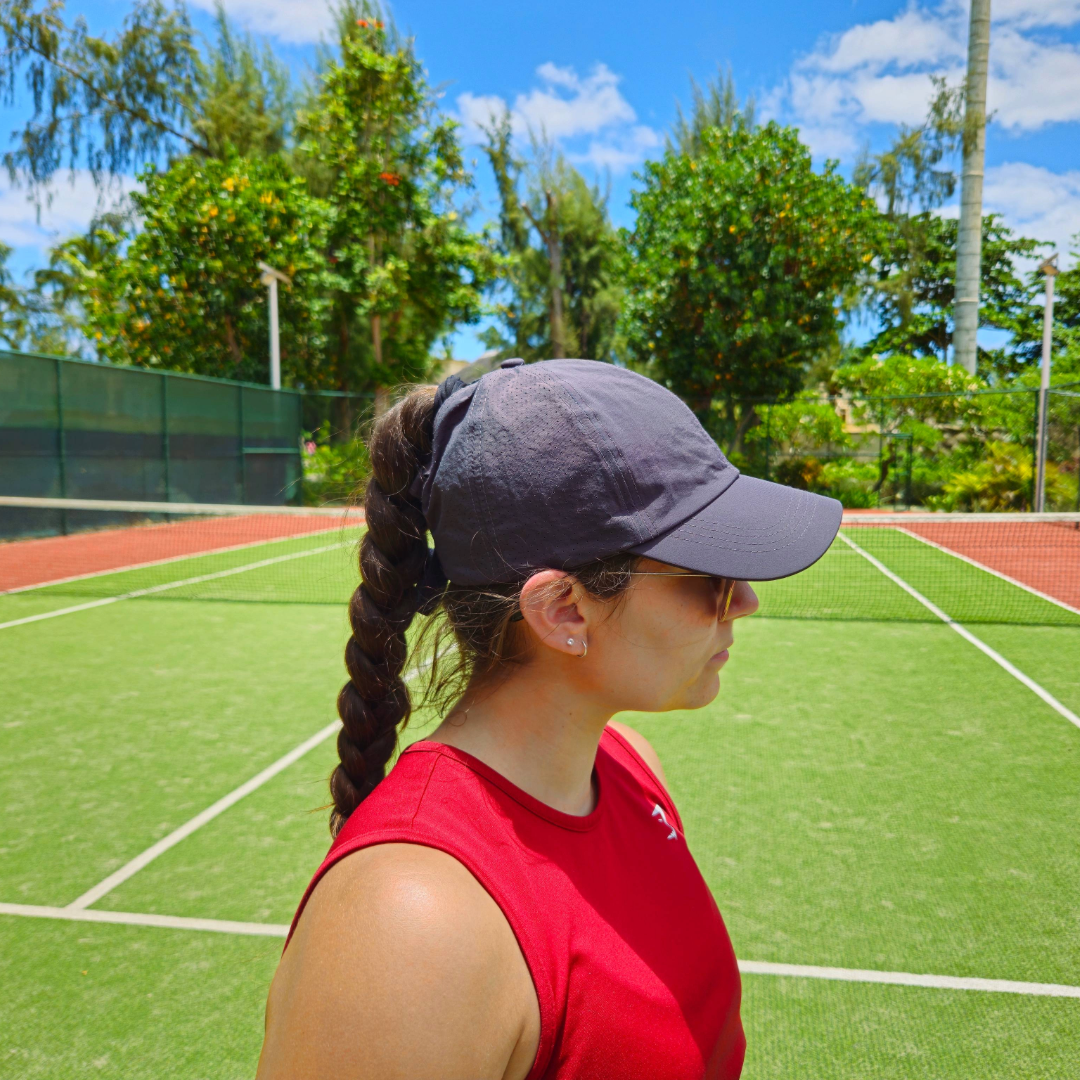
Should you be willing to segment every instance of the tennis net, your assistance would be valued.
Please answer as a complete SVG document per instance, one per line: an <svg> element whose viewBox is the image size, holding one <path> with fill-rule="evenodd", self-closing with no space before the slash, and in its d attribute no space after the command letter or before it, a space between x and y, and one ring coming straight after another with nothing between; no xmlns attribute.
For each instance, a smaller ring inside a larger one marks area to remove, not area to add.
<svg viewBox="0 0 1080 1080"><path fill-rule="evenodd" d="M264 507L0 497L0 536L20 536L0 544L0 596L60 604L62 597L154 596L159 598L345 604L357 581L355 547L364 523L360 511L335 508ZM762 615L776 618L935 621L944 615L959 622L1080 626L1080 514L976 514L848 512L837 540L818 564L792 579L758 584Z"/></svg>

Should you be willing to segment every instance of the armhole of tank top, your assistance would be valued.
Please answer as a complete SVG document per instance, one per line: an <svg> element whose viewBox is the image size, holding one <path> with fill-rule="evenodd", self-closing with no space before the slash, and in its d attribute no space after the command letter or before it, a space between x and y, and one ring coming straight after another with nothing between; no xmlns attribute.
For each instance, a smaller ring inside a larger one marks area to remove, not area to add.
<svg viewBox="0 0 1080 1080"><path fill-rule="evenodd" d="M295 918L286 941L286 949L307 902L321 878L335 865L350 855L370 847L393 843L411 843L441 851L458 861L494 901L510 927L527 966L537 999L541 1021L537 1052L526 1080L540 1080L549 1063L554 1046L558 1021L552 979L543 962L543 952L534 943L525 922L517 917L511 904L500 899L500 891L494 882L488 882L472 861L451 845L431 837L420 837L398 828L368 834L356 842L345 845L321 866L316 878L312 883Z"/></svg>
<svg viewBox="0 0 1080 1080"><path fill-rule="evenodd" d="M644 774L644 781L654 789L658 800L666 812L671 814L680 832L684 832L680 816L671 796L666 787L629 741L612 727L605 727L603 735L613 740L629 761L630 768ZM642 777L637 777L641 783Z"/></svg>

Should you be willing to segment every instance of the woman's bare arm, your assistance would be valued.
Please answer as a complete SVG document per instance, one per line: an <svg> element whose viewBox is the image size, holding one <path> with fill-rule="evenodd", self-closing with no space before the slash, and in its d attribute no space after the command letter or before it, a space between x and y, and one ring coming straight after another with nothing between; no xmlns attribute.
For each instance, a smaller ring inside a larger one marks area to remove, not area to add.
<svg viewBox="0 0 1080 1080"><path fill-rule="evenodd" d="M310 899L274 978L267 1006L265 1038L257 1080L521 1080L531 1069L539 1037L539 1010L531 976L509 924L491 897L459 862L439 850L411 844L388 844L365 849L343 859L325 875Z"/></svg>

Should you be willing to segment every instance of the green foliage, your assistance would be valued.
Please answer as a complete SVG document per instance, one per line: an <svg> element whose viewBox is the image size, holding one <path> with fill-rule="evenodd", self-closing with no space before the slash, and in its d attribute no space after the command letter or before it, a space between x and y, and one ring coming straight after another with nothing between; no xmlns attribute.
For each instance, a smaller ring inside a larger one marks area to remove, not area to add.
<svg viewBox="0 0 1080 1080"><path fill-rule="evenodd" d="M503 261L500 290L496 294L495 312L502 326L486 331L486 345L531 361L562 355L613 361L618 349L617 324L622 294L619 272L621 245L609 217L606 195L585 179L545 142L533 140L531 161L518 158L512 150L510 116L494 117L485 149L500 195L500 229L497 250ZM558 313L554 310L558 291Z"/></svg>
<svg viewBox="0 0 1080 1080"><path fill-rule="evenodd" d="M192 128L212 157L226 157L230 152L246 156L282 153L286 149L293 109L288 67L275 57L267 44L259 49L250 36L237 34L229 24L220 1L217 6L217 40L197 62L197 98L193 108Z"/></svg>
<svg viewBox="0 0 1080 1080"><path fill-rule="evenodd" d="M769 441L783 446L790 452L822 448L843 448L851 445L851 438L845 427L843 419L832 401L823 401L811 392L804 392L791 402L766 406L758 410L763 417L762 422L747 432L746 441L751 446Z"/></svg>
<svg viewBox="0 0 1080 1080"><path fill-rule="evenodd" d="M27 330L27 310L24 292L15 285L7 265L13 249L0 241L0 342L10 348L17 348L21 345Z"/></svg>
<svg viewBox="0 0 1080 1080"><path fill-rule="evenodd" d="M666 150L697 157L703 150L705 133L711 129L741 127L752 129L756 126L756 103L753 97L742 103L737 93L730 67L726 72L721 70L704 90L691 78L692 103L689 116L684 113L681 105L677 105L677 117L671 134L666 141Z"/></svg>
<svg viewBox="0 0 1080 1080"><path fill-rule="evenodd" d="M1033 482L1033 463L1031 451L1014 443L991 441L986 444L983 458L969 469L953 473L944 484L942 495L927 499L929 507L936 510L991 512L1020 511L1028 509ZM1046 497L1048 507L1065 503L1068 485L1055 464L1047 462Z"/></svg>
<svg viewBox="0 0 1080 1080"><path fill-rule="evenodd" d="M1070 269L1059 272L1054 281L1053 335L1052 358L1054 372L1061 380L1070 379L1080 380L1080 232L1072 239L1074 264ZM1032 303L1028 307L1018 309L1008 328L1015 334L1014 354L1030 367L1035 367L1041 360L1045 286L1045 279L1039 271L1033 271L1028 280Z"/></svg>
<svg viewBox="0 0 1080 1080"><path fill-rule="evenodd" d="M334 440L331 422L325 421L318 431L311 433L303 446L303 497L305 505L325 505L329 503L343 503L362 490L370 473L370 462L365 442L357 438L340 441Z"/></svg>
<svg viewBox="0 0 1080 1080"><path fill-rule="evenodd" d="M379 8L365 0L339 8L339 56L327 59L317 97L300 121L304 151L317 165L333 209L327 246L334 274L331 292L329 377L341 389L416 380L429 374L431 345L452 323L477 320L481 310L480 292L488 280L491 264L481 240L467 230L454 206L454 196L470 182L464 168L454 122L437 116L434 98L411 45L386 26Z"/></svg>
<svg viewBox="0 0 1080 1080"><path fill-rule="evenodd" d="M881 330L856 352L863 357L889 353L945 359L951 342L958 221L925 212L916 216L892 218L875 265L876 275L871 305ZM984 216L982 240L980 325L1016 332L1030 323L1038 286L1020 278L1015 261L1034 257L1043 246L1039 241L1015 236L996 214ZM979 371L1006 380L1035 358L1032 346L1021 340L1005 349L979 351Z"/></svg>
<svg viewBox="0 0 1080 1080"><path fill-rule="evenodd" d="M831 161L820 174L812 170L811 155L794 130L771 123L755 130L742 126L703 132L701 152L695 156L667 151L661 161L647 164L641 178L645 186L631 197L639 218L629 237L625 326L632 355L643 368L705 412L710 401L720 401L735 444L753 420L752 400L790 397L800 389L811 361L837 343L841 300L871 258L879 217L870 200L839 177Z"/></svg>
<svg viewBox="0 0 1080 1080"><path fill-rule="evenodd" d="M207 375L266 382L267 330L267 290L259 281L258 261L264 261L293 278L293 285L279 289L283 382L318 387L327 272L321 250L329 209L304 191L302 182L290 176L279 158L247 159L233 156L226 160L183 158L162 174L152 167L141 176L146 190L132 196L141 227L131 238L113 222L59 247L53 258L54 280L77 296L100 355L115 362L160 366Z"/></svg>
<svg viewBox="0 0 1080 1080"><path fill-rule="evenodd" d="M192 107L199 98L199 55L193 32L183 6L168 7L162 0L138 0L113 40L91 36L81 17L69 27L64 20L64 0L5 0L0 6L0 32L5 48L0 57L0 80L4 104L14 104L20 75L35 109L3 159L13 183L25 179L35 187L46 184L59 168L86 166L97 180L122 173L134 166L181 151L209 151L191 128Z"/></svg>
<svg viewBox="0 0 1080 1080"><path fill-rule="evenodd" d="M901 124L893 145L878 155L863 154L856 166L853 178L856 185L881 198L891 219L906 216L915 206L924 212L940 205L955 192L956 175L943 163L959 149L964 137L964 87L949 87L945 78L930 76L935 91L925 122L915 129Z"/></svg>

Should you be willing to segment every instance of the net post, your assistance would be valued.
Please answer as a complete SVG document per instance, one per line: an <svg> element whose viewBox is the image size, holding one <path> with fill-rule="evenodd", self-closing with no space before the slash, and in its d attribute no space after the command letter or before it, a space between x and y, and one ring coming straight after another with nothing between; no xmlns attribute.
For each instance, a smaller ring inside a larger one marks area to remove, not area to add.
<svg viewBox="0 0 1080 1080"><path fill-rule="evenodd" d="M906 469L905 484L905 509L910 510L912 506L912 482L913 460L913 445L914 441L913 434L909 436L907 447Z"/></svg>
<svg viewBox="0 0 1080 1080"><path fill-rule="evenodd" d="M766 428L765 451L765 481L770 480L771 429L771 413L772 403L766 403Z"/></svg>
<svg viewBox="0 0 1080 1080"><path fill-rule="evenodd" d="M171 502L171 474L169 418L168 374L161 372L161 417L162 439L162 452L164 487L164 501Z"/></svg>
<svg viewBox="0 0 1080 1080"><path fill-rule="evenodd" d="M1042 417L1040 405L1042 394L1040 389L1032 391L1033 397L1032 465L1032 472L1029 508L1032 512L1038 510L1038 461L1040 437L1040 425Z"/></svg>
<svg viewBox="0 0 1080 1080"><path fill-rule="evenodd" d="M244 452L245 445L243 387L238 385L237 390L238 416L238 441L240 492L240 503L246 503L246 456Z"/></svg>

